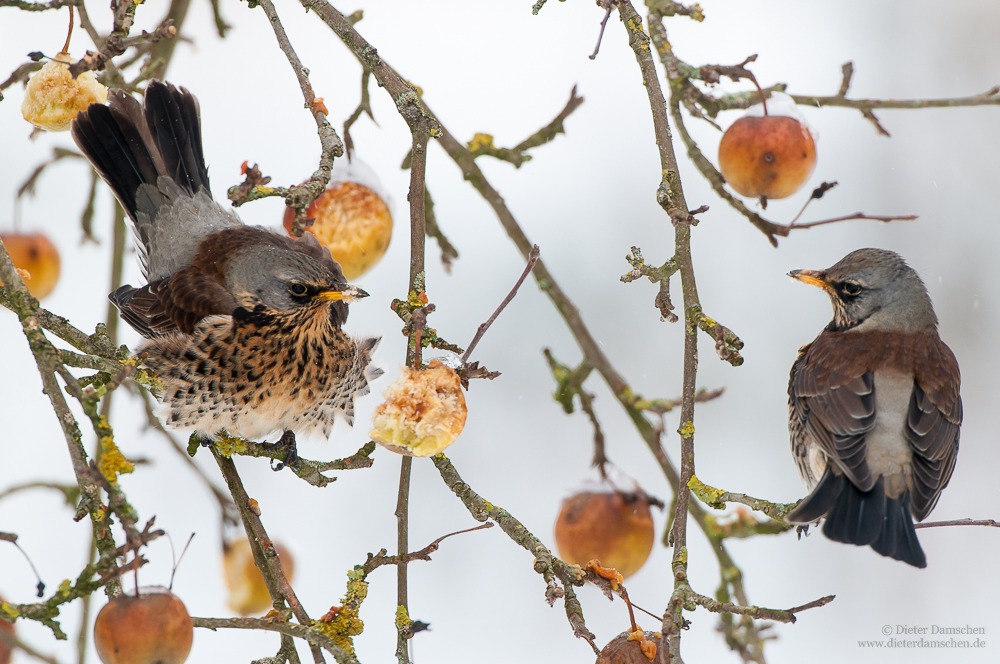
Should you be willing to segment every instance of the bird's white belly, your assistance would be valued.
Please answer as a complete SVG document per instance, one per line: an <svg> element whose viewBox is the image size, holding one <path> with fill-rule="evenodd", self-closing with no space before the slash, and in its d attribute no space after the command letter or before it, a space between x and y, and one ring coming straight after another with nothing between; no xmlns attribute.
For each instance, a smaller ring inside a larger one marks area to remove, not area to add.
<svg viewBox="0 0 1000 664"><path fill-rule="evenodd" d="M912 453L909 443L903 434L913 389L913 375L898 372L876 371L875 378L876 421L874 429L866 436L867 463L873 477L884 476L886 492L892 497L896 497L906 489L906 481L909 474Z"/></svg>

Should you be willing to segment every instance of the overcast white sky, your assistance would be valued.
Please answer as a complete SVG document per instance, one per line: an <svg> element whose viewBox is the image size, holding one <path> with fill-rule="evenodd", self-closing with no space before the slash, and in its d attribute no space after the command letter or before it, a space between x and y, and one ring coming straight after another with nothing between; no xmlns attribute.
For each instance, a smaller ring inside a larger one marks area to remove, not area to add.
<svg viewBox="0 0 1000 664"><path fill-rule="evenodd" d="M787 447L785 386L796 349L813 338L831 317L826 297L785 277L790 268L826 268L848 252L867 245L899 251L925 279L941 320L940 332L961 361L966 418L956 472L931 518L1000 518L1000 497L995 332L1000 321L997 274L1000 108L880 112L892 139L881 138L855 110L804 109L819 134L817 171L800 195L768 206L768 217L787 222L821 180L841 183L811 210L811 218L857 212L920 215L911 223L850 222L797 233L774 250L760 233L718 199L677 148L688 203L710 205L692 240L702 304L746 341L744 366L736 369L716 359L703 335L699 386L728 388L724 397L696 411L698 476L710 484L780 502L805 495ZM488 131L502 147L518 143L561 110L574 83L586 101L566 122L566 132L520 169L484 158L479 161L621 374L644 396L671 398L680 393L682 329L658 320L652 283L620 284L629 247L639 245L650 262L663 262L672 253L673 231L654 199L660 171L645 91L624 31L614 16L597 61L589 61L602 12L591 2L550 3L532 17L530 0L469 3L385 0L337 7L366 10L358 29L390 64L423 89L429 105L460 140ZM753 603L785 609L833 593L837 601L772 630L769 662L994 662L1000 657L995 596L1000 589L999 532L980 527L920 531L929 566L919 571L860 548L789 534L728 543ZM855 62L853 97L964 97L1000 84L1000 6L987 0L941 3L922 0L820 2L705 0L706 21L667 20L675 51L690 64L733 63L759 52L753 69L763 85L786 81L792 93L833 94L845 60ZM448 453L466 480L487 499L509 510L548 543L562 497L596 475L589 467L592 431L584 415L563 415L541 349L549 346L564 363L578 363L580 352L545 296L530 282L480 345L476 357L503 377L471 386L467 429ZM299 181L314 170L319 151L312 120L262 11L223 2L233 32L225 41L216 37L207 0L193 5L168 78L200 97L206 154L217 200L240 179L239 164L249 159L281 185ZM587 644L574 638L560 606L548 608L530 556L495 529L447 540L431 561L411 564L410 615L433 626L414 640L418 662L593 661ZM318 490L253 458L236 461L272 537L286 543L297 556L297 592L316 618L343 597L346 571L382 547L394 549L398 456L379 449L372 470L340 473L337 483ZM461 253L451 276L443 274L434 242L428 241L428 293L438 309L429 322L446 338L464 346L524 266L490 210L441 149L428 157L428 183L441 227ZM174 586L194 616L226 616L217 509L209 493L158 436L142 432L141 408L123 393L113 413L118 443L126 454L152 460L121 483L143 519L153 515L178 543L198 532ZM23 204L23 227L46 231L63 253L63 279L45 305L87 331L106 316L111 195L102 191L94 224L101 245L81 245L78 219L90 177L81 163L63 163L41 178L37 197ZM372 166L396 202L397 234L382 264L358 281L373 296L352 308L348 331L384 335L377 358L392 379L403 356L404 339L388 303L405 293L408 257L405 202L408 174L398 169L411 141L387 94L371 85L377 126L362 118L353 132L360 156ZM14 316L0 311L0 487L31 480L73 481L64 443ZM17 532L51 590L82 568L89 531L53 493L31 492L0 502L0 530ZM337 127L358 103L360 67L324 24L292 1L277 8ZM0 105L0 229L12 226L14 193L32 167L71 139L66 134L27 139L31 129L20 117L21 90L15 86ZM597 375L590 379L612 459L652 494L670 497L654 460ZM412 547L475 523L425 459L414 463ZM28 51L54 52L63 42L66 12L30 14L0 9L0 77L17 67ZM987 648L947 654L931 650L865 650L857 641L881 638L884 625L984 626ZM384 568L372 574L358 649L362 662L386 662L394 656L395 574ZM275 634L197 630L190 662L245 662L275 653ZM670 590L669 551L658 544L645 568L629 580L630 596L645 608L662 611ZM687 662L737 661L716 632L717 617L698 611L682 643ZM375 394L360 403L357 429L337 428L330 442L304 442L299 449L307 458L345 457L364 443ZM589 626L603 643L628 626L624 606L587 587L580 593ZM11 601L32 602L34 583L19 553L0 546L0 592ZM719 572L704 538L690 528L690 577L696 590L713 595ZM36 623L17 623L23 638L63 662L75 661L75 647ZM150 546L142 584L167 583L170 573L169 545L162 539ZM247 223L278 225L283 205L277 198L246 206L239 211ZM720 134L706 123L688 124L713 161ZM136 28L153 29L166 2L140 5ZM63 629L74 636L79 613L74 605L63 611ZM98 27L111 25L103 3L89 3ZM222 481L208 454L195 459L218 484ZM90 44L78 32L71 50L78 55ZM126 276L134 285L141 277L130 259ZM676 458L677 436L669 436L666 448ZM724 128L739 115L720 116Z"/></svg>

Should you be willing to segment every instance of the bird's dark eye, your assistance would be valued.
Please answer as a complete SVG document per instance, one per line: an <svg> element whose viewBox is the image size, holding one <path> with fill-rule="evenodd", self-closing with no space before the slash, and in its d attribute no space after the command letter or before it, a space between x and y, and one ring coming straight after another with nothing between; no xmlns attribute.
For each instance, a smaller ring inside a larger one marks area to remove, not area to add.
<svg viewBox="0 0 1000 664"><path fill-rule="evenodd" d="M859 284L852 282L847 282L843 285L842 289L845 294L851 296L855 296L861 293L862 288Z"/></svg>
<svg viewBox="0 0 1000 664"><path fill-rule="evenodd" d="M305 295L307 291L306 286L300 283L295 283L290 286L290 290L292 294L299 296Z"/></svg>

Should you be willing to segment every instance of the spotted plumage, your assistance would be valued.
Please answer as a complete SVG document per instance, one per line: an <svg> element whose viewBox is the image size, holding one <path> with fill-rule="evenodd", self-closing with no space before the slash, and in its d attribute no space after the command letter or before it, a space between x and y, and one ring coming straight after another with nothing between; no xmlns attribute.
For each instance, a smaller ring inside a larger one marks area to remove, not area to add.
<svg viewBox="0 0 1000 664"><path fill-rule="evenodd" d="M383 373L371 363L378 338L353 339L341 329L348 317L348 303L368 294L348 284L339 265L311 234L296 239L262 228L244 226L234 213L213 201L202 153L199 112L196 99L185 90L155 80L146 87L145 106L119 89L110 92L108 106L93 104L73 122L73 138L111 188L133 222L139 257L148 284L139 287L123 286L109 296L125 320L146 339L137 351L164 383L159 414L168 426L192 431L208 439L224 433L256 440L283 431L282 440L294 443L294 433L329 435L337 417L352 425L355 399L369 392L369 382Z"/></svg>

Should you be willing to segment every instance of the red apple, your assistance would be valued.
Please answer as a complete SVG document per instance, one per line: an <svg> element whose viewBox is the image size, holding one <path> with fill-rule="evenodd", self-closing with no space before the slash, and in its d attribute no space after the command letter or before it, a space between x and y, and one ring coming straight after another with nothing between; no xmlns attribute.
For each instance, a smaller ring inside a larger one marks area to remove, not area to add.
<svg viewBox="0 0 1000 664"><path fill-rule="evenodd" d="M140 588L138 597L133 593L123 594L113 599L100 610L94 625L94 641L99 657L104 664L182 664L186 660L191 649L193 637L193 623L182 601L165 588L159 587Z"/></svg>
<svg viewBox="0 0 1000 664"><path fill-rule="evenodd" d="M746 116L737 120L723 135L719 148L719 165L726 182L738 193L745 196L767 199L781 199L792 195L808 180L816 164L816 146L809 129L796 118L778 115L768 115L761 117Z"/></svg>
<svg viewBox="0 0 1000 664"><path fill-rule="evenodd" d="M630 492L611 491L607 492L581 492L565 500L555 526L555 539L560 556L567 562L583 566L596 558L602 566L616 569L623 577L628 577L640 569L649 556L653 546L655 535L648 497L642 491Z"/></svg>
<svg viewBox="0 0 1000 664"><path fill-rule="evenodd" d="M16 267L29 273L31 278L25 279L25 283L32 295L40 299L44 298L52 292L58 281L60 273L60 256L52 242L43 233L0 232L0 239L3 243Z"/></svg>

